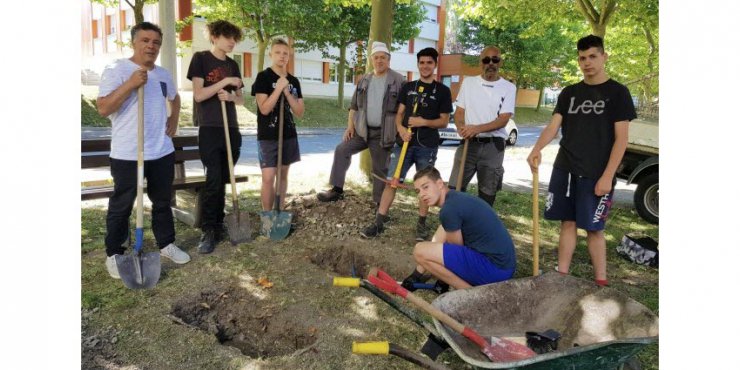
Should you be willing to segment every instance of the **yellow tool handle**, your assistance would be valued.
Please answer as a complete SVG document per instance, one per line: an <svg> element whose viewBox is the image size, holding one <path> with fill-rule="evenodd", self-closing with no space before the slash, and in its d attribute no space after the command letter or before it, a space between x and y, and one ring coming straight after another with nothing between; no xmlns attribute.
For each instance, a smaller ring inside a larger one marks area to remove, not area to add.
<svg viewBox="0 0 740 370"><path fill-rule="evenodd" d="M398 163L395 170L393 178L396 179L400 178L400 174L405 156L408 146L408 142L404 141L400 154ZM418 105L418 99L419 101L418 94L416 99L411 116L414 116L416 113ZM417 93L420 94L424 91L424 87L420 86ZM407 133L411 133L413 128L409 127L407 129Z"/></svg>
<svg viewBox="0 0 740 370"><path fill-rule="evenodd" d="M388 355L390 350L390 344L386 341L381 342L352 342L352 353L359 354L369 354Z"/></svg>
<svg viewBox="0 0 740 370"><path fill-rule="evenodd" d="M335 277L333 280L333 286L340 287L360 287L360 278L342 277Z"/></svg>

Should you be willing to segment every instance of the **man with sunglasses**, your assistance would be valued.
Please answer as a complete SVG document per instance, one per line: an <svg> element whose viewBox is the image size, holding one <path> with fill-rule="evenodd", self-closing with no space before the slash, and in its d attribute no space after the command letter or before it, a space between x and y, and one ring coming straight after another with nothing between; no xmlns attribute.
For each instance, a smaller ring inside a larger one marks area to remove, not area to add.
<svg viewBox="0 0 740 370"><path fill-rule="evenodd" d="M604 68L608 57L604 50L603 41L599 36L589 35L579 40L577 44L579 66L585 77L581 82L565 87L560 94L549 125L544 129L527 159L533 171L537 169L541 159L541 149L555 138L562 127L562 137L551 175L544 217L549 220L561 220L561 225L558 250L558 272L567 274L577 242L577 228L585 229L587 236L587 247L594 267L595 283L600 286L607 285L606 262L606 243L604 233L606 219L611 205L615 182L615 173L627 147L629 121L637 117L630 93L627 87L609 78Z"/></svg>
<svg viewBox="0 0 740 370"><path fill-rule="evenodd" d="M514 113L516 93L516 86L498 75L501 64L501 50L494 46L486 46L479 57L482 75L464 79L456 100L455 124L461 137L468 141L468 151L464 165L462 189L455 189L463 192L475 173L478 180L478 196L492 206L495 200L496 192L501 190L504 170L503 163L506 135L505 126ZM450 188L454 189L458 175L463 146L457 148L449 183Z"/></svg>

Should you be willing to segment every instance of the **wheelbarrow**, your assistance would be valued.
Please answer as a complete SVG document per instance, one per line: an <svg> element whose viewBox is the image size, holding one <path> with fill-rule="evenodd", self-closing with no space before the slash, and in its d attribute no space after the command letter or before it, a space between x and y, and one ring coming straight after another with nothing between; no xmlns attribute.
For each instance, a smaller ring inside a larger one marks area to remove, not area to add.
<svg viewBox="0 0 740 370"><path fill-rule="evenodd" d="M658 317L641 304L612 288L597 286L591 281L557 273L548 273L535 277L517 279L460 290L451 291L436 298L431 304L456 320L470 327L485 338L502 338L526 343L525 332L543 332L555 330L561 334L555 350L517 361L501 362L491 362L474 343L433 318L437 336L444 340L463 361L482 369L552 369L587 370L620 369L647 345L658 340Z"/></svg>
<svg viewBox="0 0 740 370"><path fill-rule="evenodd" d="M658 317L641 304L615 289L597 286L591 281L557 273L547 273L536 277L517 279L450 292L435 298L432 305L472 327L484 336L497 336L506 338L521 337L524 332L541 332L552 328L562 334L558 344L557 350L519 361L504 363L493 363L480 353L476 346L435 319L435 327L462 360L479 368L488 369L554 369L593 370L618 369L647 345L658 340Z"/></svg>

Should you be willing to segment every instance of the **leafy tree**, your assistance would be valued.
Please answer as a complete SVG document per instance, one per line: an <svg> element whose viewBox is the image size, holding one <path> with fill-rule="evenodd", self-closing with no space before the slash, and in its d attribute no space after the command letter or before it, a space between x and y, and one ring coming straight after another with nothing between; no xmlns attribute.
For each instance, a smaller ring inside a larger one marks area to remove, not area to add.
<svg viewBox="0 0 740 370"><path fill-rule="evenodd" d="M345 6L338 4L327 4L320 0L304 1L302 22L294 22L294 28L289 31L296 35L295 46L297 50L320 50L325 58L331 58L337 61L337 76L345 76L347 65L347 50L352 44L356 45L368 38L370 28L371 6L364 4ZM392 30L392 38L396 40L407 40L418 36L419 30L417 26L423 19L424 11L419 3L407 4L400 4L396 3L393 9L394 16ZM338 106L344 109L344 84L339 82L338 97ZM330 55L329 50L330 46L339 49L339 55Z"/></svg>
<svg viewBox="0 0 740 370"><path fill-rule="evenodd" d="M286 35L291 36L287 31L289 27L289 22L296 20L292 12L301 7L304 1L298 0L194 0L195 9L193 12L208 19L222 19L227 20L240 27L246 31L246 36L256 41L258 47L257 70L264 70L264 59L266 49L272 37L279 35Z"/></svg>
<svg viewBox="0 0 740 370"><path fill-rule="evenodd" d="M482 24L480 20L474 19L466 19L461 22L458 34L461 47L472 52L480 52L486 45L495 45L501 49L503 60L503 75L514 80L517 88L534 88L540 90L540 101L545 87L556 85L562 81L561 65L570 58L569 53L573 48L570 39L564 35L564 26L553 24L549 25L540 32L532 32L528 24L523 23L502 27L491 28Z"/></svg>
<svg viewBox="0 0 740 370"><path fill-rule="evenodd" d="M129 0L124 0L134 11L134 16L136 24L140 23L144 21L143 11L144 5L149 4L153 4L158 2L158 0L132 0L134 4ZM107 7L117 7L119 2L118 0L89 0L92 2L101 4Z"/></svg>

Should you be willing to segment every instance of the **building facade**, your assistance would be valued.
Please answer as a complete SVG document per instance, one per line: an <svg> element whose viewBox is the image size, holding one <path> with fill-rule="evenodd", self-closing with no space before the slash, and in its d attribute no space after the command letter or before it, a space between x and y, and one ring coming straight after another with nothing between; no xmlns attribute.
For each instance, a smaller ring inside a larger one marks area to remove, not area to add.
<svg viewBox="0 0 740 370"><path fill-rule="evenodd" d="M133 11L124 0L120 1L118 7L108 8L88 0L82 0L82 63L81 67L83 83L93 84L105 66L115 59L128 56L131 52L124 47L130 40L129 29L134 23ZM335 73L338 64L332 59L324 58L320 51L299 52L292 54L288 70L301 81L304 95L313 96L336 97L339 83L345 83L344 94L350 98L354 91L354 82L351 74L355 48L349 46L346 59L350 60L344 81ZM391 61L391 68L406 76L410 80L418 78L415 53L426 47L435 47L442 55L444 42L444 29L446 10L442 0L421 0L425 13L425 18L418 26L421 32L417 38L400 43L394 43ZM204 31L207 20L196 15L192 24L181 31L178 36L180 41L191 41L191 46L185 50L181 50L177 60L177 82L182 90L192 90L192 84L185 76L194 51L211 49L210 43L204 35ZM257 67L258 50L256 42L248 38L237 44L231 56L240 66L247 94L258 72ZM193 14L192 0L175 0L177 18L182 19ZM159 15L157 4L144 6L144 20L158 24ZM264 68L270 67L270 58L265 56ZM339 55L338 49L329 49L329 55Z"/></svg>

